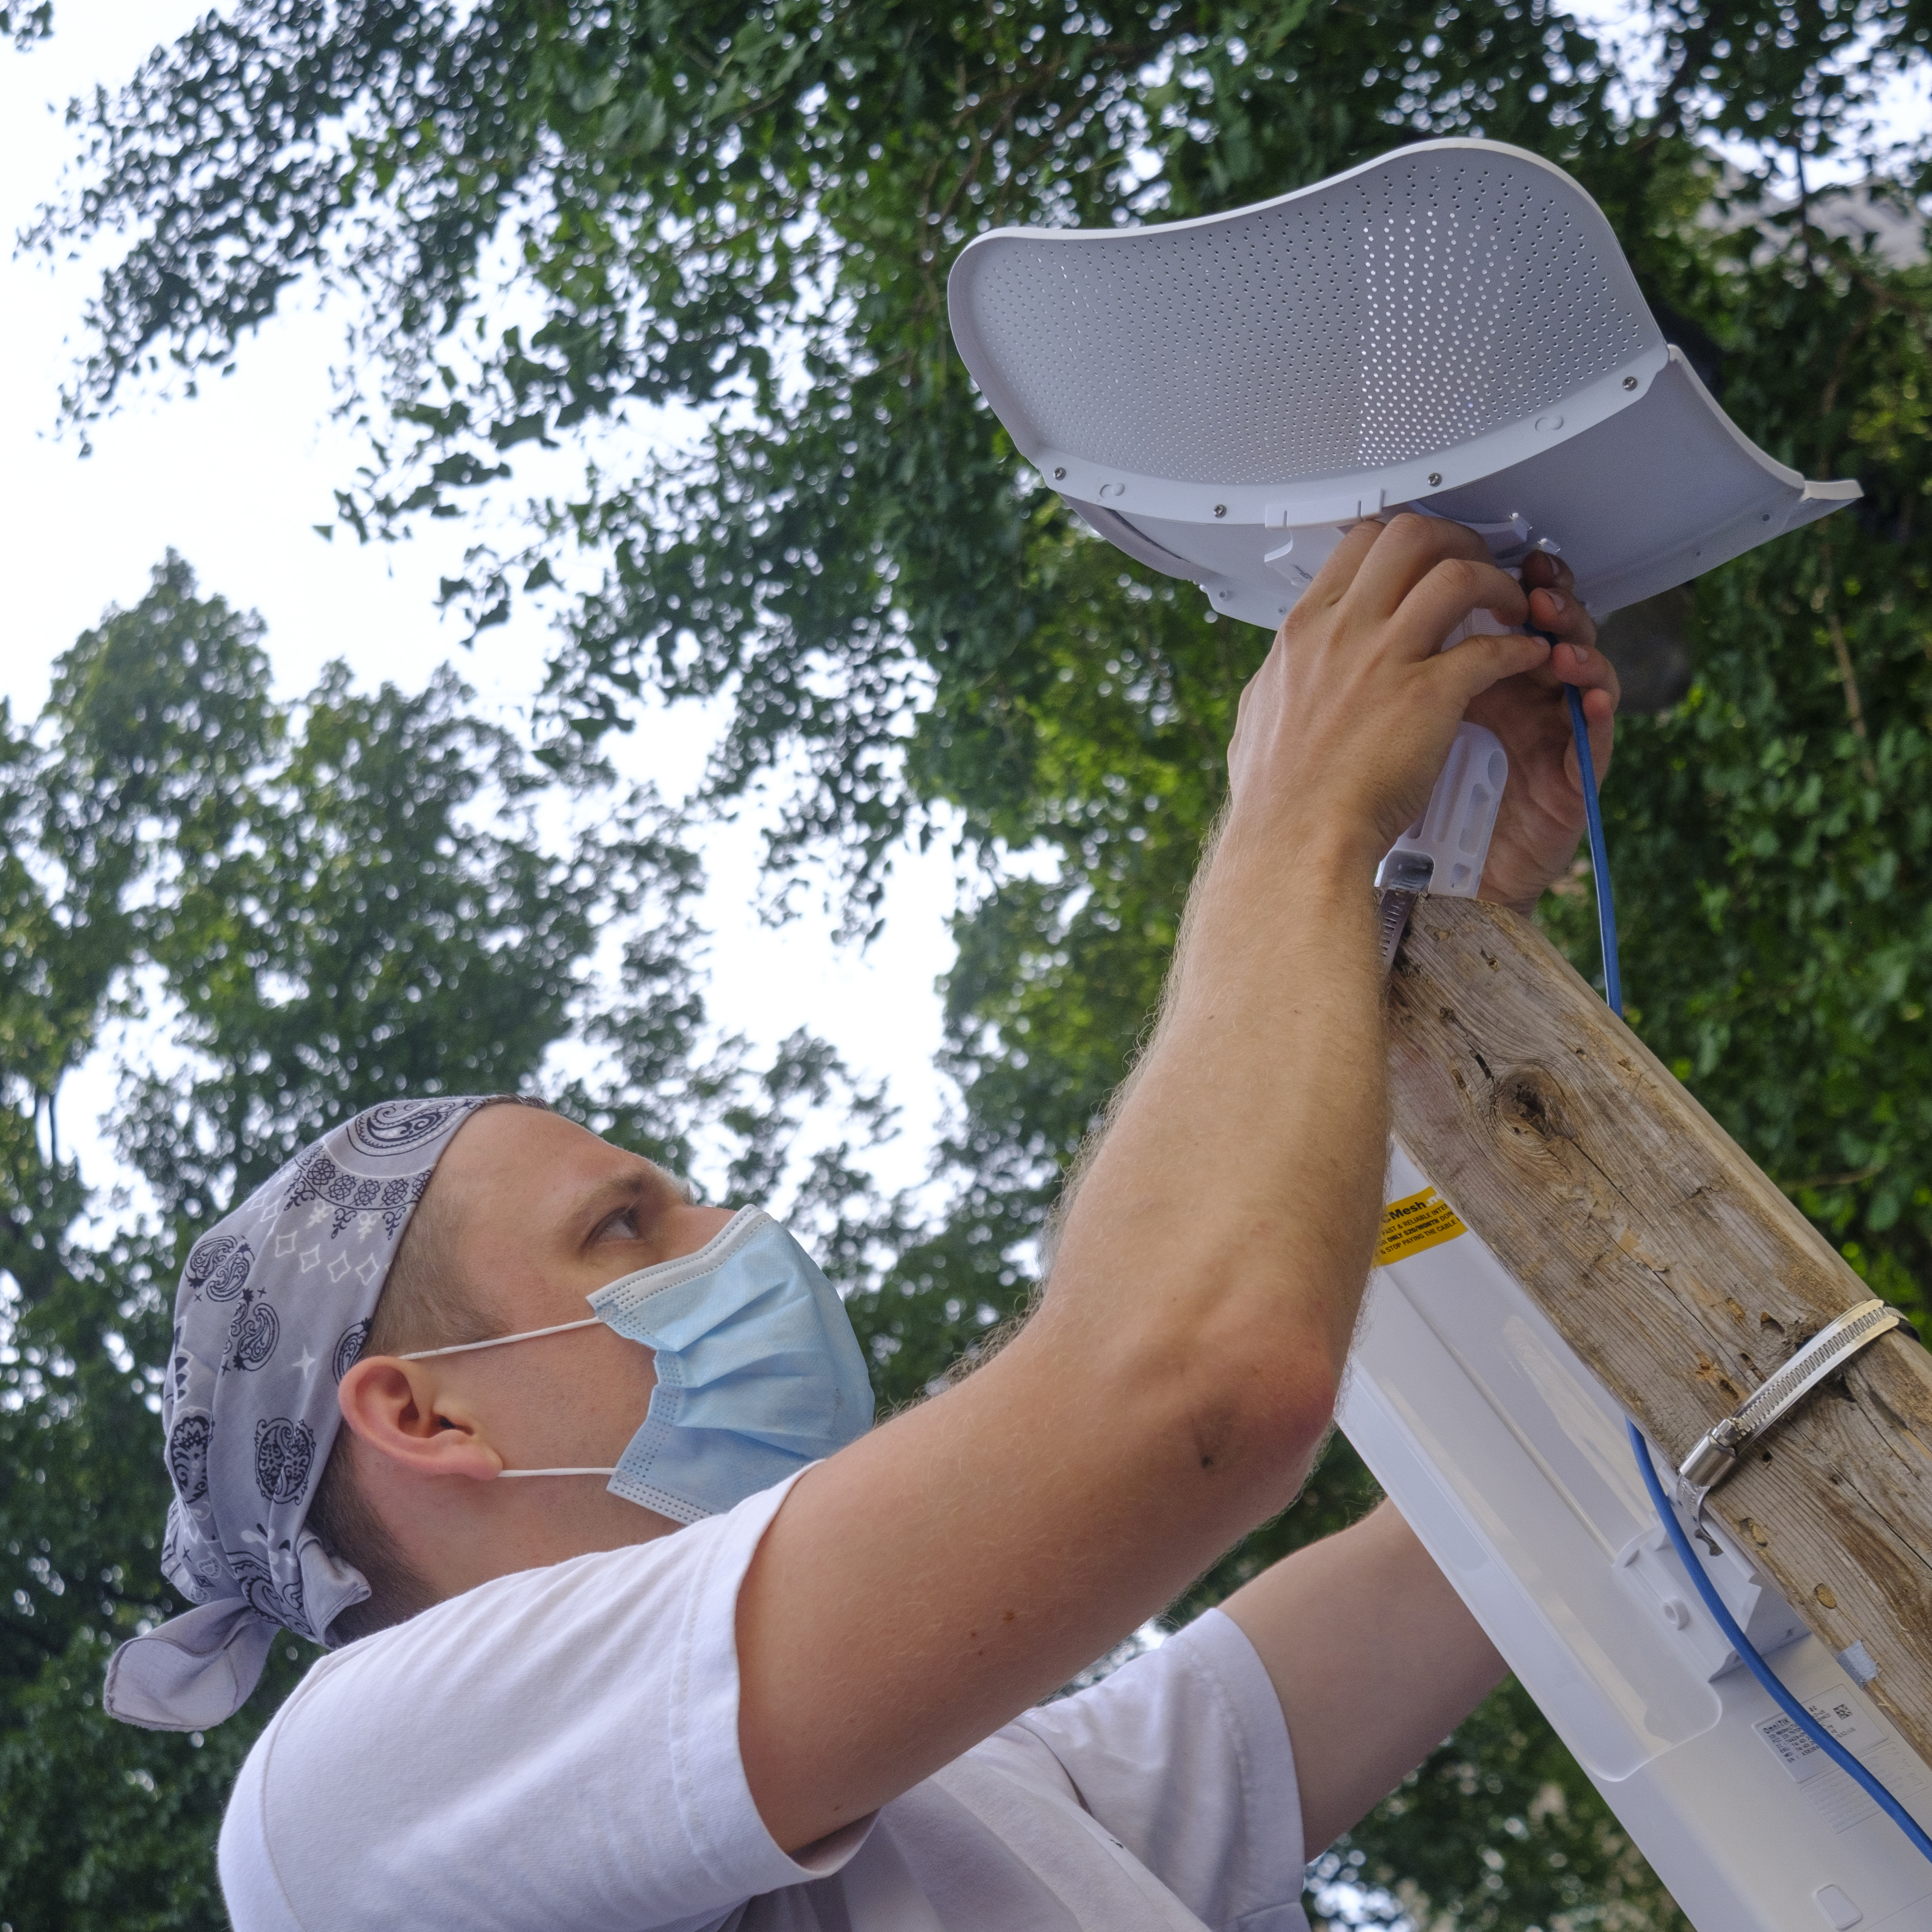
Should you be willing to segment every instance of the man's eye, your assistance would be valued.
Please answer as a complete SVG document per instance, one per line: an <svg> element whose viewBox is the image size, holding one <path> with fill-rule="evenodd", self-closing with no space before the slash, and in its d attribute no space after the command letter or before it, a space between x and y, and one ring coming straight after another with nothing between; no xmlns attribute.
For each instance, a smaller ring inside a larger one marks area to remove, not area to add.
<svg viewBox="0 0 1932 1932"><path fill-rule="evenodd" d="M634 1240L640 1239L634 1210L627 1208L609 1216L598 1230L598 1238Z"/></svg>

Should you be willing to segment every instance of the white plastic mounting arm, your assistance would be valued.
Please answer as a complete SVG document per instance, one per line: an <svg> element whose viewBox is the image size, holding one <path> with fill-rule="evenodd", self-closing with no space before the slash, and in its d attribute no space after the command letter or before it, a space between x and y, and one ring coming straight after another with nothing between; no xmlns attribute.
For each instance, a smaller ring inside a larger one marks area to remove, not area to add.
<svg viewBox="0 0 1932 1932"><path fill-rule="evenodd" d="M1377 886L1470 898L1477 896L1508 772L1508 758L1500 740L1485 727L1465 722L1460 726L1423 815L1395 843L1377 871Z"/></svg>

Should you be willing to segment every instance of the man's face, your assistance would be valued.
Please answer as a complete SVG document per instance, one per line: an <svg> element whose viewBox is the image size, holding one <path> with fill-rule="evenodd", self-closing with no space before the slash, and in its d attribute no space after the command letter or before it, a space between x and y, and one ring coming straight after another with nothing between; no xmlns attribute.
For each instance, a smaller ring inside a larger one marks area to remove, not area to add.
<svg viewBox="0 0 1932 1932"><path fill-rule="evenodd" d="M614 1147L581 1126L538 1109L505 1106L482 1109L457 1133L434 1178L436 1220L454 1247L454 1261L495 1332L517 1334L585 1318L586 1296L614 1279L700 1249L730 1221L731 1210L694 1205L681 1185L650 1162ZM644 1418L655 1380L652 1352L599 1325L444 1360L488 1412L491 1442L512 1468L614 1465ZM625 1525L635 1525L644 1512L599 1490L599 1500Z"/></svg>

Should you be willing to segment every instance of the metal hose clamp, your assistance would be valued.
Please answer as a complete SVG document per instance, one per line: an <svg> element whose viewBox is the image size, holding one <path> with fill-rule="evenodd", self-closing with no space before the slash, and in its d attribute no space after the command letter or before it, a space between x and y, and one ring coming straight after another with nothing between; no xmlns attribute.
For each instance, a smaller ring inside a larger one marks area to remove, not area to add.
<svg viewBox="0 0 1932 1932"><path fill-rule="evenodd" d="M1374 878L1378 895L1377 920L1378 950L1384 971L1390 969L1418 897L1428 891L1434 875L1434 860L1429 854L1396 848L1384 856Z"/></svg>
<svg viewBox="0 0 1932 1932"><path fill-rule="evenodd" d="M1693 1510L1700 1526L1704 1503L1710 1492L1736 1468L1742 1452L1790 1411L1819 1384L1880 1336L1900 1327L1914 1333L1900 1312L1876 1298L1858 1304L1830 1322L1761 1385L1736 1412L1716 1424L1694 1445L1676 1471L1678 1503Z"/></svg>

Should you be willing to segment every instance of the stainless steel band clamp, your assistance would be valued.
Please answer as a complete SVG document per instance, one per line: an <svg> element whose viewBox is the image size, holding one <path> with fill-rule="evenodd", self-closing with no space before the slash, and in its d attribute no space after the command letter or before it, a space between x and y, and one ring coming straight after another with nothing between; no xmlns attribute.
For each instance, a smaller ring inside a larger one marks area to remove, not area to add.
<svg viewBox="0 0 1932 1932"><path fill-rule="evenodd" d="M1742 1454L1816 1386L1881 1335L1901 1327L1914 1332L1898 1310L1875 1298L1857 1305L1831 1322L1762 1384L1735 1412L1714 1425L1691 1449L1677 1471L1677 1494L1679 1504L1701 1514L1706 1498L1738 1465Z"/></svg>

